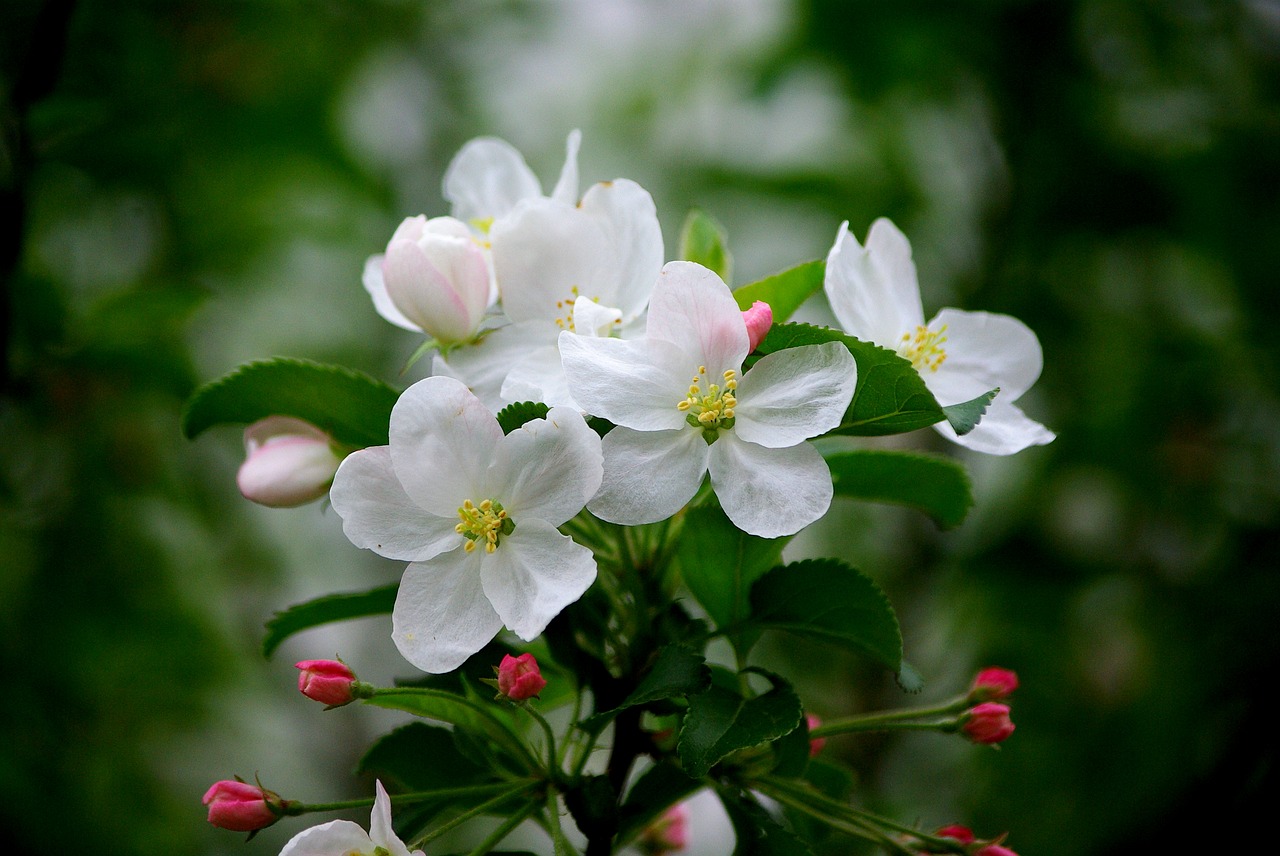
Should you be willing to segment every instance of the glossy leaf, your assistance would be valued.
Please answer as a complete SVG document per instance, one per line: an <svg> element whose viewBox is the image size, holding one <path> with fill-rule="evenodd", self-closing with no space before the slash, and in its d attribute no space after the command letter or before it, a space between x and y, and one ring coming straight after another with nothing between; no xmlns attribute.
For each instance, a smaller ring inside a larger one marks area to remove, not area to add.
<svg viewBox="0 0 1280 856"><path fill-rule="evenodd" d="M412 722L393 731L376 741L357 764L357 773L369 773L403 790L422 791L458 786L481 784L489 780L488 772L458 750L451 730L421 722Z"/></svg>
<svg viewBox="0 0 1280 856"><path fill-rule="evenodd" d="M731 283L732 267L732 257L727 248L727 236L722 225L704 211L695 208L690 211L683 224L680 241L679 258L700 264L715 272L726 284Z"/></svg>
<svg viewBox="0 0 1280 856"><path fill-rule="evenodd" d="M444 691L421 688L381 689L373 698L367 699L363 703L390 709L400 710L429 719L448 723L477 735L482 735L513 758L524 761L530 770L536 769L537 763L529 753L524 740L492 710L473 700Z"/></svg>
<svg viewBox="0 0 1280 856"><path fill-rule="evenodd" d="M611 710L595 714L582 722L580 727L590 732L597 732L622 710L660 700L696 694L705 690L710 685L711 675L703 656L692 649L679 645L669 645L660 650L653 665L623 702Z"/></svg>
<svg viewBox="0 0 1280 856"><path fill-rule="evenodd" d="M858 499L907 505L928 514L943 528L952 528L962 522L973 503L972 490L966 470L952 459L938 456L881 450L854 450L826 454L826 459L831 472L836 495Z"/></svg>
<svg viewBox="0 0 1280 856"><path fill-rule="evenodd" d="M962 436L973 430L979 423L990 404L999 392L999 388L995 388L969 401L943 407L943 411L948 421L957 434Z"/></svg>
<svg viewBox="0 0 1280 856"><path fill-rule="evenodd" d="M768 676L774 688L758 696L743 696L739 688L737 675L717 667L713 672L712 686L705 692L691 697L679 735L677 750L687 774L699 778L706 775L712 766L733 752L777 739L795 729L802 716L802 706L798 697L787 683L776 676Z"/></svg>
<svg viewBox="0 0 1280 856"><path fill-rule="evenodd" d="M497 413L497 419L505 435L509 434L530 421L545 418L549 412L549 408L546 404L538 402L521 402L508 405Z"/></svg>
<svg viewBox="0 0 1280 856"><path fill-rule="evenodd" d="M825 260L813 260L741 287L732 293L741 310L749 309L757 299L770 304L775 325L782 325L811 296L821 290L825 271Z"/></svg>
<svg viewBox="0 0 1280 856"><path fill-rule="evenodd" d="M317 626L339 621L390 613L394 605L399 582L362 592L333 594L295 605L277 613L266 624L267 633L262 644L263 656L269 658L284 640L296 633Z"/></svg>
<svg viewBox="0 0 1280 856"><path fill-rule="evenodd" d="M811 848L779 823L761 806L750 797L726 788L718 788L717 793L734 828L736 840L733 856L813 856Z"/></svg>

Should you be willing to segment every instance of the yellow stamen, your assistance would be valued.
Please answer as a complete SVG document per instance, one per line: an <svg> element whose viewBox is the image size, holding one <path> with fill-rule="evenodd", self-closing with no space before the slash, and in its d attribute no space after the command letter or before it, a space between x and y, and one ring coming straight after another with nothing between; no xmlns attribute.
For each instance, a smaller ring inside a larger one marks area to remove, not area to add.
<svg viewBox="0 0 1280 856"><path fill-rule="evenodd" d="M922 325L916 327L914 335L910 332L904 333L897 350L898 354L911 362L918 372L936 372L948 357L943 346L947 341L947 324L936 331L932 331Z"/></svg>

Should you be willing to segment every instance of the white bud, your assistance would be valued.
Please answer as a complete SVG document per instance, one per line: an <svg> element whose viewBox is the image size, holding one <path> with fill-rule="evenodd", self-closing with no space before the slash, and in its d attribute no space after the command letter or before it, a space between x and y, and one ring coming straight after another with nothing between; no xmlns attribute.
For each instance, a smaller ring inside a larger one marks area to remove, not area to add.
<svg viewBox="0 0 1280 856"><path fill-rule="evenodd" d="M292 507L324 497L342 458L335 452L331 438L321 430L302 420L281 416L272 416L248 426L245 431L246 459L237 473L237 484L243 496L256 503L271 507Z"/></svg>
<svg viewBox="0 0 1280 856"><path fill-rule="evenodd" d="M468 342L478 329L491 297L490 267L484 251L461 221L448 217L428 219L420 215L405 220L396 231L388 245L382 269L386 290L391 301L405 317L442 344Z"/></svg>

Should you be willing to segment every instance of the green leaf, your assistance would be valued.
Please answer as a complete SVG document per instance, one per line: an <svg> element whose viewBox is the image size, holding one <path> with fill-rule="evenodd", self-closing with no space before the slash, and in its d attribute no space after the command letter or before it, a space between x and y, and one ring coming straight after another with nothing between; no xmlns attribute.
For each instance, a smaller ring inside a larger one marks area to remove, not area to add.
<svg viewBox="0 0 1280 856"><path fill-rule="evenodd" d="M803 716L797 728L773 742L774 764L773 775L791 778L802 776L810 760L810 747L809 728L806 720Z"/></svg>
<svg viewBox="0 0 1280 856"><path fill-rule="evenodd" d="M413 722L389 733L374 743L361 759L357 767L357 773L370 773L402 790L411 791L424 791L456 786L481 784L491 779L487 772L458 750L451 730L421 722Z"/></svg>
<svg viewBox="0 0 1280 856"><path fill-rule="evenodd" d="M912 453L876 450L854 450L829 454L826 459L831 472L835 494L858 499L907 505L925 512L944 528L952 528L962 522L973 503L970 481L964 468L950 458Z"/></svg>
<svg viewBox="0 0 1280 856"><path fill-rule="evenodd" d="M901 668L902 642L898 622L886 596L872 580L850 566L832 558L802 561L772 570L757 582L751 592L752 613L750 623L762 629L774 629L837 645L866 655L895 672Z"/></svg>
<svg viewBox="0 0 1280 856"><path fill-rule="evenodd" d="M707 691L689 698L689 707L682 724L677 746L677 751L687 774L696 778L705 776L713 765L733 752L774 740L795 729L803 714L799 698L786 682L776 676L767 675L774 687L764 694L748 698L743 696L738 687L738 676L721 668L715 668L712 684Z"/></svg>
<svg viewBox="0 0 1280 856"><path fill-rule="evenodd" d="M248 363L230 373L199 388L188 401L182 416L182 430L187 438L193 438L211 426L226 423L247 424L272 415L291 416L311 423L327 432L339 443L360 448L387 444L389 417L399 395L394 389L373 378L346 368L293 359L278 358L273 360Z"/></svg>
<svg viewBox="0 0 1280 856"><path fill-rule="evenodd" d="M812 856L813 851L794 834L781 825L761 806L751 798L726 788L717 788L717 793L734 828L737 843L732 856Z"/></svg>
<svg viewBox="0 0 1280 856"><path fill-rule="evenodd" d="M694 793L703 786L703 781L688 776L683 770L669 762L661 762L647 770L637 779L628 792L619 812L619 827L616 840L619 847L625 846L668 809Z"/></svg>
<svg viewBox="0 0 1280 856"><path fill-rule="evenodd" d="M721 224L700 209L695 208L690 211L683 224L680 241L679 258L700 264L715 272L726 283L731 283L732 265L732 257L727 248L727 236Z"/></svg>
<svg viewBox="0 0 1280 856"><path fill-rule="evenodd" d="M617 794L607 775L585 776L579 783L564 794L565 803L580 831L591 839L613 837L618 827Z"/></svg>
<svg viewBox="0 0 1280 856"><path fill-rule="evenodd" d="M619 712L628 708L660 700L690 695L702 692L709 686L711 678L704 656L689 648L679 645L669 645L660 649L652 667L623 702L611 710L598 713L580 723L581 728L592 733L598 732Z"/></svg>
<svg viewBox="0 0 1280 856"><path fill-rule="evenodd" d="M399 582L362 592L332 594L290 607L277 613L266 624L267 633L262 644L263 656L269 658L283 641L295 633L317 626L333 622L388 613L392 612Z"/></svg>
<svg viewBox="0 0 1280 856"><path fill-rule="evenodd" d="M775 325L782 325L810 297L822 288L826 262L820 259L804 263L736 289L733 294L740 308L745 311L757 300L769 303Z"/></svg>
<svg viewBox="0 0 1280 856"><path fill-rule="evenodd" d="M831 329L803 324L775 325L756 350L762 355L804 345L836 341L842 342L856 359L858 372L857 383L852 401L840 425L830 433L869 436L903 433L932 425L944 419L944 413L911 363L891 351Z"/></svg>
<svg viewBox="0 0 1280 856"><path fill-rule="evenodd" d="M979 423L990 404L1001 390L997 387L970 401L946 406L942 408L947 420L958 435L962 436L973 430Z"/></svg>
<svg viewBox="0 0 1280 856"><path fill-rule="evenodd" d="M364 700L364 703L389 709L401 710L422 717L452 724L475 735L482 735L512 758L522 762L529 771L537 770L538 762L530 754L523 739L510 724L499 718L494 711L474 701L445 691L420 688L380 689L374 697Z"/></svg>
<svg viewBox="0 0 1280 856"><path fill-rule="evenodd" d="M735 527L719 507L708 505L688 510L678 547L678 553L684 582L717 625L722 628L739 625L750 612L749 595L752 584L779 561L782 549L791 537L767 539L745 533ZM744 633L730 638L737 650L745 655L759 635Z"/></svg>
<svg viewBox="0 0 1280 856"><path fill-rule="evenodd" d="M550 408L546 404L537 402L520 402L508 405L497 414L499 424L505 434L509 434L530 421L546 418Z"/></svg>

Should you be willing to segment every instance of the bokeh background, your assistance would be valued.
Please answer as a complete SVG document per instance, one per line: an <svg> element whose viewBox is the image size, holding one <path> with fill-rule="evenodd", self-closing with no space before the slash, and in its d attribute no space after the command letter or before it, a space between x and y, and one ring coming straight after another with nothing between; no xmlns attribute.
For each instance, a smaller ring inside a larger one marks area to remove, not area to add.
<svg viewBox="0 0 1280 856"><path fill-rule="evenodd" d="M0 263L4 356L0 384L0 815L15 852L273 853L303 824L286 821L250 843L206 825L198 798L210 782L237 773L309 801L367 794L350 767L386 721L349 708L324 714L293 690L293 659L341 654L371 681L405 673L380 619L303 634L267 663L258 654L262 623L275 609L328 591L361 589L394 579L399 568L348 546L331 510L254 508L233 487L241 440L231 428L185 442L177 418L191 389L247 360L281 354L346 364L394 382L417 341L376 317L360 285L360 268L405 215L447 213L438 187L446 162L467 138L492 133L517 145L549 187L571 128L582 128L584 182L629 176L655 195L671 258L685 211L697 204L726 225L740 284L826 252L842 219L861 237L875 216L891 216L913 240L928 315L945 304L1011 313L1039 332L1046 366L1024 409L1059 432L1056 443L1009 458L967 457L979 503L963 528L945 534L904 510L842 504L795 548L846 557L880 580L901 615L909 657L929 681L923 701L960 689L976 667L997 663L1018 670L1017 734L997 753L938 736L833 740L827 749L856 765L865 804L926 825L961 820L1031 856L1250 847L1277 783L1275 726L1262 699L1277 680L1280 430L1275 296L1280 268L1280 5L1270 0L984 0L896 4L831 0L602 2L7 0L0 12ZM797 676L808 705L825 715L908 702L884 677L820 649L765 652ZM903 442L942 451L926 430Z"/></svg>

